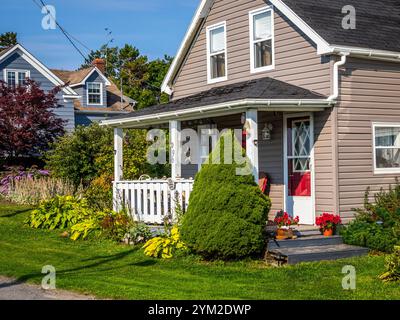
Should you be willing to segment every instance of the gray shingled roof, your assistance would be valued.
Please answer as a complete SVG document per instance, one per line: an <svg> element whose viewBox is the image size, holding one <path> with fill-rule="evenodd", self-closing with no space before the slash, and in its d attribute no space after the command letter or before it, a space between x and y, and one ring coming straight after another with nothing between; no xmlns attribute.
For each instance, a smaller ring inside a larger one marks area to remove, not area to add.
<svg viewBox="0 0 400 320"><path fill-rule="evenodd" d="M350 46L383 50L394 51L400 52L400 0L293 0L281 0L287 5L325 40L331 45ZM355 7L356 11L356 30L346 30L342 28L342 19L346 15L342 13L342 8L347 5L351 5Z"/></svg>
<svg viewBox="0 0 400 320"><path fill-rule="evenodd" d="M173 111L182 110L200 107L246 99L265 99L269 100L280 99L324 99L327 97L318 93L296 86L274 79L268 77L260 79L242 82L224 86L216 87L191 96L176 100L166 104L158 105L146 108L121 116L112 117L108 119L133 118L141 116Z"/></svg>

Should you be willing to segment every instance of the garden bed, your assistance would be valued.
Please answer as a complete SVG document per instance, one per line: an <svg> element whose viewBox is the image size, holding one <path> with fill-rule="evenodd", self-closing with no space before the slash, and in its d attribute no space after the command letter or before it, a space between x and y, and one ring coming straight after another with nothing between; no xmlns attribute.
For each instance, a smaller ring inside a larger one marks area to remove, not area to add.
<svg viewBox="0 0 400 320"><path fill-rule="evenodd" d="M375 256L341 260L330 262L309 263L281 268L273 268L260 261L249 260L238 262L204 262L195 256L163 260L146 257L140 247L118 245L110 241L73 241L60 237L60 231L37 230L24 226L23 222L31 208L3 203L0 207L0 275L15 277L22 281L41 284L42 277L41 270L44 265L53 265L57 272L57 288L92 294L104 298L145 299L400 299L400 292L396 283L383 283L378 277L384 270L384 256ZM346 265L353 265L357 272L357 289L353 291L344 291L341 286L343 277L342 268Z"/></svg>

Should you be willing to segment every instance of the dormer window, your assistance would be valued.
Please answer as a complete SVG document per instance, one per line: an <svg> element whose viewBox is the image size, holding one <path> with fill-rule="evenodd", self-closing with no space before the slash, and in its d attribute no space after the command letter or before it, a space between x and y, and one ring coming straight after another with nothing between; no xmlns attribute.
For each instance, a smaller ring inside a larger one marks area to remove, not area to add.
<svg viewBox="0 0 400 320"><path fill-rule="evenodd" d="M274 40L273 12L272 8L264 8L264 9L252 11L249 15L250 17L250 33L251 71L252 73L270 70L274 68Z"/></svg>
<svg viewBox="0 0 400 320"><path fill-rule="evenodd" d="M4 72L4 80L7 84L7 85L12 87L21 86L25 84L26 77L27 78L29 78L30 72L26 70L15 70L5 69Z"/></svg>
<svg viewBox="0 0 400 320"><path fill-rule="evenodd" d="M227 61L226 38L226 23L224 22L208 27L207 30L207 36L208 68L208 83L213 83L221 81L227 80Z"/></svg>
<svg viewBox="0 0 400 320"><path fill-rule="evenodd" d="M102 84L103 83L90 82L88 83L87 84L87 104L90 105L102 105L103 103Z"/></svg>

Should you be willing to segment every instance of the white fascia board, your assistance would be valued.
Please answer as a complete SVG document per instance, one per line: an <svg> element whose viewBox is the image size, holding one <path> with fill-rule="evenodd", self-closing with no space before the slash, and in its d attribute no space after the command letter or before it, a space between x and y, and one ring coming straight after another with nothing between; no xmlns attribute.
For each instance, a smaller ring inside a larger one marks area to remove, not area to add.
<svg viewBox="0 0 400 320"><path fill-rule="evenodd" d="M76 83L69 86L74 87L75 87L84 85L87 80L95 71L102 77L105 82L106 86L110 86L111 84L111 83L107 77L96 67L93 66L92 72L91 70L86 77L79 83Z"/></svg>
<svg viewBox="0 0 400 320"><path fill-rule="evenodd" d="M12 49L8 51L2 56L1 55L0 61L4 60L7 57L16 51L19 50L22 52L21 57L36 69L51 82L56 86L63 86L66 84L52 72L42 63L31 54L21 45L17 44ZM78 95L73 89L68 86L63 87L62 91L69 95Z"/></svg>
<svg viewBox="0 0 400 320"><path fill-rule="evenodd" d="M244 99L236 101L218 104L203 107L199 107L154 114L141 116L134 118L130 117L119 119L110 119L101 121L101 126L117 126L131 123L136 124L146 122L149 124L158 123L162 120L179 119L189 116L193 116L201 114L205 115L208 113L217 112L228 113L230 112L248 108L256 108L260 110L266 109L267 112L269 107L275 106L278 111L281 108L288 108L302 112L302 108L313 109L321 109L331 106L336 103L325 99L285 99L287 100L279 99Z"/></svg>
<svg viewBox="0 0 400 320"><path fill-rule="evenodd" d="M292 10L284 3L280 0L270 0L271 3L281 12L305 34L317 45L317 50L318 54L323 54L323 52L329 51L330 47L328 43L313 29L303 20Z"/></svg>
<svg viewBox="0 0 400 320"><path fill-rule="evenodd" d="M377 60L400 62L400 52L389 51L383 50L379 50L366 48L356 47L345 46L331 45L328 51L322 54L348 54L349 56L356 57L367 58Z"/></svg>
<svg viewBox="0 0 400 320"><path fill-rule="evenodd" d="M170 87L170 83L172 78L175 74L176 70L180 65L183 60L190 45L192 39L196 33L202 18L205 18L214 1L215 0L202 0L196 12L186 33L175 57L164 79L161 87L161 91L171 95L173 91Z"/></svg>

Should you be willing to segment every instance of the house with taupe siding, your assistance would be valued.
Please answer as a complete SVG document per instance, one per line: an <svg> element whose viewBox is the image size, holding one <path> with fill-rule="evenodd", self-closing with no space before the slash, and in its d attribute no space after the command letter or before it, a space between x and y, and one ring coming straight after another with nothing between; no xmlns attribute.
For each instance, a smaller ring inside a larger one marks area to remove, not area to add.
<svg viewBox="0 0 400 320"><path fill-rule="evenodd" d="M353 218L353 208L362 206L366 188L370 186L372 194L382 188L387 189L400 174L400 37L400 6L397 0L354 0L349 12L346 0L202 0L175 57L162 86L162 90L170 95L170 102L106 120L101 123L115 128L115 169L114 198L117 204L122 200L130 204L138 218L150 222L160 222L164 214L171 210L171 189L178 193L183 208L187 205L194 179L221 129L242 129L247 155L251 162L255 181L266 178L270 186L267 191L272 201L271 220L279 209L300 217L300 224L313 225L317 216L324 212L339 213L345 222ZM124 181L122 174L122 135L125 128L170 128L172 176L169 182L162 180ZM187 138L184 132L188 128L201 132L197 157L182 155L181 151Z"/></svg>

